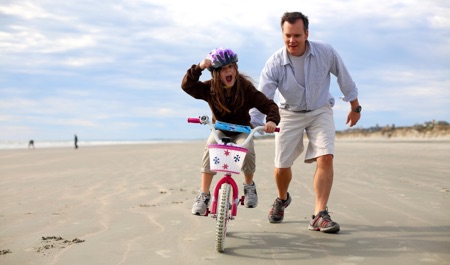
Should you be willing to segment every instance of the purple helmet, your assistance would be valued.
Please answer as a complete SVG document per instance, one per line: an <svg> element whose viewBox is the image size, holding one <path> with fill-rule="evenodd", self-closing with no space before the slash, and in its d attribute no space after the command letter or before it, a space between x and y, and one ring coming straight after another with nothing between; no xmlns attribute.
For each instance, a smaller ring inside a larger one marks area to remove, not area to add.
<svg viewBox="0 0 450 265"><path fill-rule="evenodd" d="M234 53L231 49L217 48L213 50L208 54L207 59L211 60L212 66L207 68L209 69L208 70L212 71L219 68L229 64L237 62L238 60L237 54Z"/></svg>

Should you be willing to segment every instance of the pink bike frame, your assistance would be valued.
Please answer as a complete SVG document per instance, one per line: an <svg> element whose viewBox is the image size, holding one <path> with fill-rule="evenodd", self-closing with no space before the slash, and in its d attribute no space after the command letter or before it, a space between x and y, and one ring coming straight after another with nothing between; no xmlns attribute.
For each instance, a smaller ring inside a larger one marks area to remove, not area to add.
<svg viewBox="0 0 450 265"><path fill-rule="evenodd" d="M217 200L220 188L223 183L225 183L230 184L232 188L232 192L233 202L231 212L232 216L236 216L237 214L237 203L239 202L238 193L238 187L235 181L232 177L232 173L225 173L225 176L220 179L217 183L215 187L212 202L212 208L210 212L212 214L216 214L217 210Z"/></svg>
<svg viewBox="0 0 450 265"><path fill-rule="evenodd" d="M239 196L239 190L237 185L235 181L232 177L232 173L226 172L224 176L217 183L214 190L212 201L212 208L210 212L207 211L206 216L210 213L214 215L217 213L217 203L220 187L224 183L230 184L232 188L232 196L233 200L231 212L232 216L233 217L237 215L237 208L239 201L238 194ZM210 120L208 116L203 116L199 118L188 118L188 123L197 123L205 125L208 124L214 136L217 143L220 144L224 144L221 139L219 139L215 130L214 126ZM251 132L245 141L241 145L234 144L234 146L242 147L248 143L256 132L264 129L264 126L259 126L252 129ZM276 128L275 132L279 132L279 128ZM241 199L241 204L243 204L243 199Z"/></svg>

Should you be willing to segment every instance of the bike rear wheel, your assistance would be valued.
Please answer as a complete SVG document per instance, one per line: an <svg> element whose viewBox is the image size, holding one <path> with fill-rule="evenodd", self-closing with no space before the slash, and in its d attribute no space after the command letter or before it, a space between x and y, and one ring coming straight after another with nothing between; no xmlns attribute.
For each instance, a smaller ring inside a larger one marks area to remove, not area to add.
<svg viewBox="0 0 450 265"><path fill-rule="evenodd" d="M223 252L225 248L225 242L227 230L227 224L230 219L231 214L230 203L230 198L231 184L224 183L221 187L219 193L217 212L216 233L216 250L219 252Z"/></svg>

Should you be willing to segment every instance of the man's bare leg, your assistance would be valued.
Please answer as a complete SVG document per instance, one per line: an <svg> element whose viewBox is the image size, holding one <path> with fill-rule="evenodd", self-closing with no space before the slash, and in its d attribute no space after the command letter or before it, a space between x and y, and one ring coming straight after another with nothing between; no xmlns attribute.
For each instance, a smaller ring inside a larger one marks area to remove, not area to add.
<svg viewBox="0 0 450 265"><path fill-rule="evenodd" d="M291 182L292 176L292 172L290 167L288 168L275 168L274 172L274 176L278 191L278 198L282 200L286 200L288 197L287 195L290 182Z"/></svg>
<svg viewBox="0 0 450 265"><path fill-rule="evenodd" d="M317 215L321 211L325 210L327 206L328 200L330 195L333 182L333 176L334 172L333 169L333 155L326 155L317 158L317 165L313 183L315 195L315 210L314 214Z"/></svg>

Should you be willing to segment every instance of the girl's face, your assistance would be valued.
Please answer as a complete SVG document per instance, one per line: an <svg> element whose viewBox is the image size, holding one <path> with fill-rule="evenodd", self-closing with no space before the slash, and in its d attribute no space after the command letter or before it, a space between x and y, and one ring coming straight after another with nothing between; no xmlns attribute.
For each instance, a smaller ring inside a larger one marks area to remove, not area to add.
<svg viewBox="0 0 450 265"><path fill-rule="evenodd" d="M236 80L236 78L237 72L235 67L234 64L229 64L224 66L223 66L220 71L220 78L222 82L226 88L231 88L234 84Z"/></svg>

